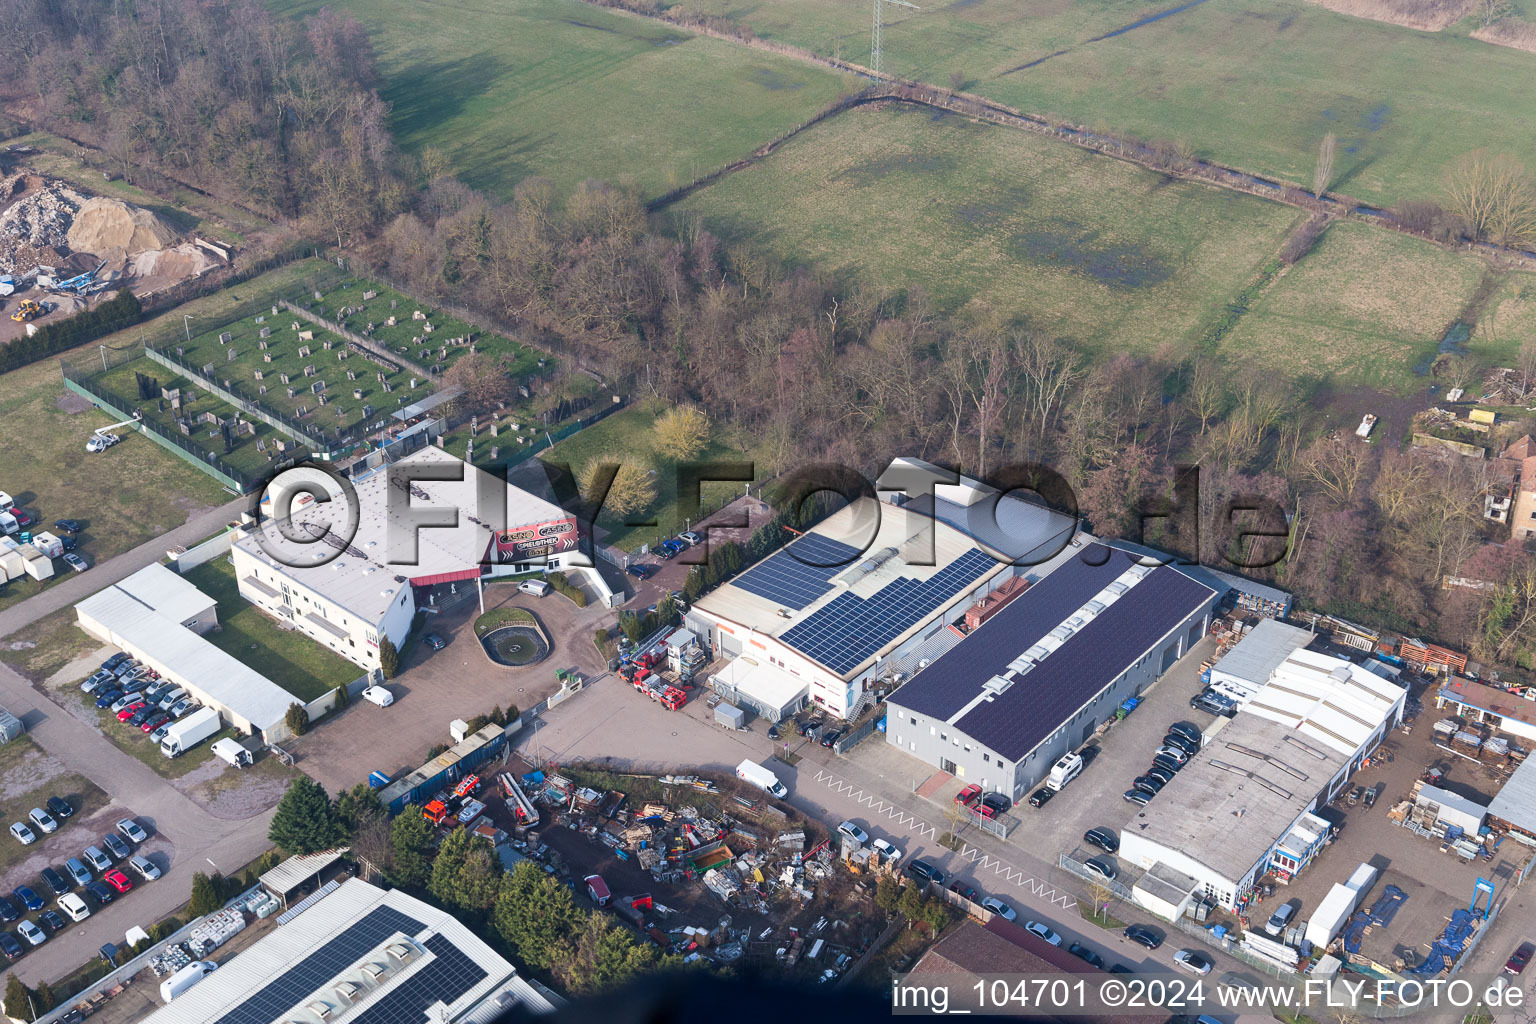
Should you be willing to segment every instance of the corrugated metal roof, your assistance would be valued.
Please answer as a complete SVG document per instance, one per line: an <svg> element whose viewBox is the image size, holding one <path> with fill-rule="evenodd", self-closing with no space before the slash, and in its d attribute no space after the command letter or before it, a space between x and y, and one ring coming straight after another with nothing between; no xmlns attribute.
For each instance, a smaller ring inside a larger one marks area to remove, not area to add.
<svg viewBox="0 0 1536 1024"><path fill-rule="evenodd" d="M1528 757L1515 771L1495 796L1488 808L1489 813L1526 831L1536 833L1536 759Z"/></svg>
<svg viewBox="0 0 1536 1024"><path fill-rule="evenodd" d="M333 850L291 857L259 877L260 885L271 893L283 895L343 857L349 848L344 847Z"/></svg>
<svg viewBox="0 0 1536 1024"><path fill-rule="evenodd" d="M1315 637L1310 631L1270 619L1261 621L1216 664L1216 671L1235 677L1254 686L1261 686L1267 683L1278 667L1295 651L1306 647Z"/></svg>
<svg viewBox="0 0 1536 1024"><path fill-rule="evenodd" d="M1060 647L993 699L981 702L953 723L958 731L1009 759L1021 758L1070 719L1090 699L1215 595L1210 589L1163 565L1156 568L1096 617L1077 629ZM978 698L988 680L1006 671L1029 645L1046 636L1138 562L1131 556L1096 543L1077 551L890 697L890 704L946 721Z"/></svg>

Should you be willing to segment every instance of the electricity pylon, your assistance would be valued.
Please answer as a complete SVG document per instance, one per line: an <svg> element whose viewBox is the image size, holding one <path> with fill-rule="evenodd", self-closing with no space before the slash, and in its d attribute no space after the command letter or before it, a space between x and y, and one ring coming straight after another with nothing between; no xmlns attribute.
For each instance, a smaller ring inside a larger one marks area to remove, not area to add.
<svg viewBox="0 0 1536 1024"><path fill-rule="evenodd" d="M878 75L881 71L882 43L882 28L883 4L889 3L917 10L922 9L916 5L905 0L873 0L873 19L871 53L871 69Z"/></svg>

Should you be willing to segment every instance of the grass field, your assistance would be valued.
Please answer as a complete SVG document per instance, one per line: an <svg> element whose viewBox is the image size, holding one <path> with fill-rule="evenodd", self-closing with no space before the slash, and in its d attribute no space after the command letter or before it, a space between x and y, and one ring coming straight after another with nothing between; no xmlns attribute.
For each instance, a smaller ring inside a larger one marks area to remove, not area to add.
<svg viewBox="0 0 1536 1024"><path fill-rule="evenodd" d="M86 653L103 647L103 643L79 628L77 612L70 606L48 615L10 634L0 644L0 660L35 683L41 683L73 661Z"/></svg>
<svg viewBox="0 0 1536 1024"><path fill-rule="evenodd" d="M1265 200L1181 182L1034 135L906 108L858 109L815 127L763 162L698 192L683 203L728 237L754 237L786 261L808 260L847 276L861 275L894 287L920 287L950 309L977 295L998 309L1097 352L1152 351L1167 341L1186 349L1259 264L1273 255L1298 213Z"/></svg>
<svg viewBox="0 0 1536 1024"><path fill-rule="evenodd" d="M87 527L77 540L89 562L101 562L184 523L189 517L229 500L216 481L141 436L120 432L125 440L105 453L86 454L84 444L94 430L114 420L65 391L56 359L35 363L0 376L0 452L4 453L0 484L23 507L38 513L47 529L58 518L79 518ZM41 590L38 583L26 578L0 588L0 609ZM71 361L97 357L95 345L65 353ZM55 569L70 575L61 560Z"/></svg>
<svg viewBox="0 0 1536 1024"><path fill-rule="evenodd" d="M217 559L184 573L185 578L217 602L217 613L221 629L204 637L216 647L270 679L304 703L315 700L337 687L351 682L363 674L363 670L353 663L326 649L299 631L281 628L275 620L239 596L232 564L225 559Z"/></svg>
<svg viewBox="0 0 1536 1024"><path fill-rule="evenodd" d="M1521 343L1536 336L1536 276L1513 272L1501 282L1484 307L1468 345L1468 350L1482 363L1493 366L1515 366Z"/></svg>
<svg viewBox="0 0 1536 1024"><path fill-rule="evenodd" d="M510 3L465 5L437 0L269 0L274 10L310 14L324 5L351 11L370 31L384 78L381 96L393 106L393 128L402 145L415 152L431 147L446 153L460 179L471 185L507 196L521 179L539 174L568 189L589 178L631 185L653 196L750 151L837 98L853 79L787 59L567 0L514 0Z"/></svg>
<svg viewBox="0 0 1536 1024"><path fill-rule="evenodd" d="M577 477L588 462L609 457L630 456L655 469L656 499L647 510L623 518L601 512L596 526L607 533L598 540L631 551L646 543L652 544L687 528L678 505L676 465L655 452L652 427L662 409L646 403L616 413L542 452L536 458L546 463L568 463ZM712 510L730 497L740 494L743 484L704 482L701 486L701 499L705 510ZM696 461L719 460L741 461L750 457L716 434ZM656 526L632 525L644 520L655 520Z"/></svg>
<svg viewBox="0 0 1536 1024"><path fill-rule="evenodd" d="M1309 184L1318 143L1329 130L1337 133L1336 188L1374 203L1436 196L1443 168L1463 153L1483 146L1529 156L1536 142L1536 108L1525 99L1536 80L1536 55L1488 44L1451 32L1432 34L1342 15L1300 0L1222 0L1202 3L1108 39L1096 38L1178 5L1178 0L1142 4L1123 0L972 0L917 12L888 7L883 43L885 69L944 85L958 72L969 89L1016 107L1150 138L1186 142L1201 154L1249 170ZM843 57L865 62L869 47L869 7L836 0L697 0L701 10L732 16L761 34L832 55L840 37Z"/></svg>
<svg viewBox="0 0 1536 1024"><path fill-rule="evenodd" d="M1420 240L1356 222L1333 223L1315 249L1262 292L1247 314L1221 344L1229 359L1257 365L1285 377L1327 377L1341 384L1369 385L1403 393L1425 386L1413 369L1432 356L1441 337L1476 291L1485 267L1479 258L1445 251Z"/></svg>

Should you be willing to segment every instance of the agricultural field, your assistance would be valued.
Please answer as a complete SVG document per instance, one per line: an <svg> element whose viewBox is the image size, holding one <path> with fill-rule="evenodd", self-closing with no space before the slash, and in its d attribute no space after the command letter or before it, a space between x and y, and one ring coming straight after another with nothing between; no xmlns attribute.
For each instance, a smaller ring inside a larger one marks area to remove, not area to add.
<svg viewBox="0 0 1536 1024"><path fill-rule="evenodd" d="M1331 130L1339 139L1334 188L1378 205L1439 195L1443 170L1461 154L1482 147L1528 155L1536 144L1536 113L1526 98L1536 75L1536 55L1474 40L1456 30L1431 34L1335 13L1302 0L1232 0L1150 4L1111 0L971 0L919 12L889 7L883 41L885 70L948 86L957 74L966 88L1023 110L1059 116L1081 124L1187 144L1199 154L1251 171L1309 185L1319 141ZM869 7L832 0L697 0L700 10L736 18L761 36L832 54L863 63L869 53ZM1176 13L1129 28L1166 10Z"/></svg>
<svg viewBox="0 0 1536 1024"><path fill-rule="evenodd" d="M1536 337L1536 275L1512 272L1500 282L1481 311L1467 348L1480 363L1491 366L1515 366L1522 341Z"/></svg>
<svg viewBox="0 0 1536 1024"><path fill-rule="evenodd" d="M1369 385L1405 395L1427 383L1414 369L1427 367L1441 338L1475 294L1486 268L1482 260L1472 256L1447 252L1417 238L1384 231L1360 222L1335 222L1311 253L1272 282L1254 301L1248 313L1220 344L1229 358L1242 360L1286 378L1323 377L1344 385ZM1469 349L1479 361L1497 357L1490 347L1474 345Z"/></svg>
<svg viewBox="0 0 1536 1024"><path fill-rule="evenodd" d="M380 94L392 106L395 137L411 152L435 149L446 155L456 175L469 185L508 197L519 181L536 174L567 190L590 178L634 187L652 197L755 149L855 87L853 77L570 0L518 0L506 5L478 5L474 10L437 0L268 0L271 7L286 14L312 14L323 6L348 10L369 29L384 79Z"/></svg>
<svg viewBox="0 0 1536 1024"><path fill-rule="evenodd" d="M1187 353L1216 313L1276 249L1300 214L1267 200L1177 181L1046 138L904 107L861 108L814 127L763 162L697 192L681 203L729 238L754 238L787 262L807 260L845 276L863 276L892 287L921 288L946 308L958 308L973 296L1100 354L1129 350L1149 353L1168 342Z"/></svg>

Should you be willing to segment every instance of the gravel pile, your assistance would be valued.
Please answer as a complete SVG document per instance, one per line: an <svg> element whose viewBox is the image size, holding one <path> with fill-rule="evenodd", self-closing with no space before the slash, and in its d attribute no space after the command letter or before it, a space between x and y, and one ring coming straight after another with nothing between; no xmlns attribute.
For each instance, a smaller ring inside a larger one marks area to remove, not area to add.
<svg viewBox="0 0 1536 1024"><path fill-rule="evenodd" d="M88 198L59 182L50 182L44 188L21 199L0 213L0 271L16 274L24 273L50 258L69 251L68 235L76 214Z"/></svg>

